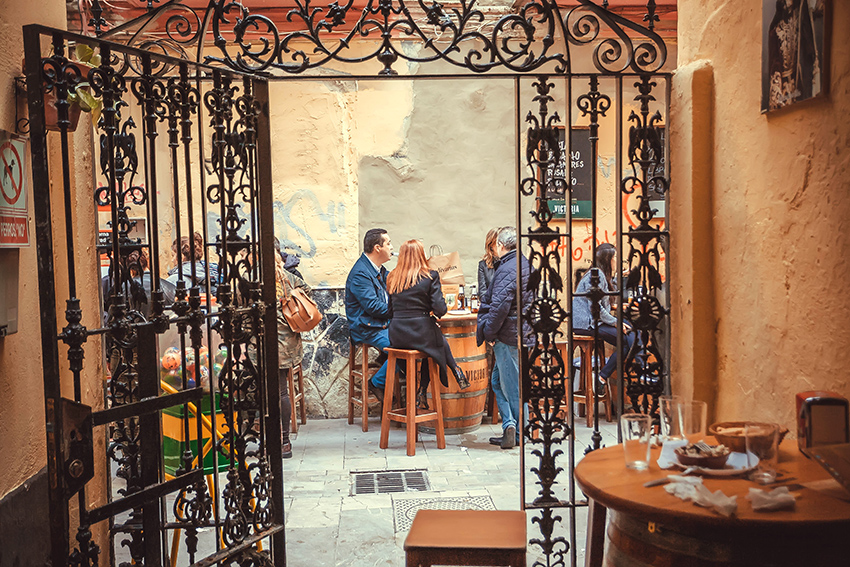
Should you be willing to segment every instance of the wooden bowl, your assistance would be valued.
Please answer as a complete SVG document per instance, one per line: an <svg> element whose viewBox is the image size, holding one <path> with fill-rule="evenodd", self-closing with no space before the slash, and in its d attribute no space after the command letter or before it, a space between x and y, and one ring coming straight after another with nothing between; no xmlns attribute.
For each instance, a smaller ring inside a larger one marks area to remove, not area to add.
<svg viewBox="0 0 850 567"><path fill-rule="evenodd" d="M725 445L735 452L742 453L746 453L746 439L744 435L744 426L769 426L770 424L762 422L740 421L725 421L712 424L708 429L708 434L714 436L718 442ZM780 444L789 430L786 428L780 428L778 442ZM728 433L718 432L718 429L733 429L738 429L738 431Z"/></svg>
<svg viewBox="0 0 850 567"><path fill-rule="evenodd" d="M685 466L695 466L710 469L722 469L725 465L731 452L731 451L723 455L711 456L690 456L686 455L681 452L684 447L679 447L674 451L679 462Z"/></svg>

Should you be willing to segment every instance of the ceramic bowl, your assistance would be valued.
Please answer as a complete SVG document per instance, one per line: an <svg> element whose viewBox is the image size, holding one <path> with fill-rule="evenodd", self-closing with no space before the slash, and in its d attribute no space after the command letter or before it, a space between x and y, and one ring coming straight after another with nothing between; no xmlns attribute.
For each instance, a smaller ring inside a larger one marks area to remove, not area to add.
<svg viewBox="0 0 850 567"><path fill-rule="evenodd" d="M678 461L685 466L694 466L711 469L720 469L724 467L731 451L727 451L724 455L708 456L690 456L683 453L684 447L678 447L675 451Z"/></svg>

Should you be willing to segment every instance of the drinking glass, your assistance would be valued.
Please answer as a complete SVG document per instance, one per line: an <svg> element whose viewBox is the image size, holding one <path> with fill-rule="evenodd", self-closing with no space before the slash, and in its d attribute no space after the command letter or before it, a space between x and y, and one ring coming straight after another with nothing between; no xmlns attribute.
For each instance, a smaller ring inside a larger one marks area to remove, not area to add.
<svg viewBox="0 0 850 567"><path fill-rule="evenodd" d="M652 431L652 421L651 416L643 414L627 414L620 417L620 429L624 452L626 467L635 470L647 470L650 456L650 438Z"/></svg>
<svg viewBox="0 0 850 567"><path fill-rule="evenodd" d="M745 426L744 431L748 462L748 467L752 466L750 455L755 455L759 460L749 475L750 479L760 484L768 484L775 481L777 474L779 426L775 424L754 424Z"/></svg>
<svg viewBox="0 0 850 567"><path fill-rule="evenodd" d="M684 439L684 435L682 431L682 423L679 417L679 404L683 401L681 397L676 395L665 395L659 397L659 406L661 439L662 441L673 440L680 440Z"/></svg>
<svg viewBox="0 0 850 567"><path fill-rule="evenodd" d="M685 438L696 440L701 440L706 435L707 417L707 402L699 401L690 401L680 402L678 406L679 410L679 418L681 422L682 433Z"/></svg>

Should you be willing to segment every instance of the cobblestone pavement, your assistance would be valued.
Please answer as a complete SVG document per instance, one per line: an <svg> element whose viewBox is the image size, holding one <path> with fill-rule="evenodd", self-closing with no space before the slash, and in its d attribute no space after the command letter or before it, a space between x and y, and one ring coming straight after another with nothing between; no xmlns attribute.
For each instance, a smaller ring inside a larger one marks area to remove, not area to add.
<svg viewBox="0 0 850 567"><path fill-rule="evenodd" d="M406 456L404 429L391 428L388 449L379 449L380 420L372 416L367 433L361 431L359 420L349 426L346 420L309 419L293 441L293 458L284 461L284 489L286 512L287 563L288 567L315 567L404 565L403 545L410 518L418 507L471 507L517 510L521 507L519 476L519 449L504 450L489 444L488 437L501 435L501 426L488 424L471 433L446 436L447 448L438 450L434 435L421 434L414 457ZM430 482L430 490L425 492L352 495L352 472L408 470L425 469ZM583 565L586 509L581 507L576 515L576 547L579 563ZM580 459L590 441L592 431L576 418L576 460ZM603 445L616 444L616 425L600 421ZM534 475L528 473L526 490L529 495L535 494ZM567 499L568 483L563 479L559 497ZM526 447L526 468L537 461ZM539 552L530 547L528 565L532 565ZM529 521L529 534L538 531ZM430 500L425 503L411 502L407 499ZM564 528L562 535L569 537L568 529ZM567 523L568 511L561 513Z"/></svg>

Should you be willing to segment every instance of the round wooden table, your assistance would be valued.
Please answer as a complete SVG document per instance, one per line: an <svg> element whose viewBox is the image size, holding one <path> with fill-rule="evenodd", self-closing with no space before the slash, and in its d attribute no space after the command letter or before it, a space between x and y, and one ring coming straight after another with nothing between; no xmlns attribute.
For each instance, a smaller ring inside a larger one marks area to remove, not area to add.
<svg viewBox="0 0 850 567"><path fill-rule="evenodd" d="M653 448L649 470L640 472L626 469L621 444L592 452L583 458L575 469L575 479L589 499L587 565L690 567L821 566L850 564L850 494L834 481L825 470L799 452L794 441L784 441L780 448L779 475L775 484L765 487L755 484L744 477L704 478L704 484L711 491L721 490L726 496L737 495L738 512L729 518L673 496L661 486L646 488L642 484L677 472L658 468L656 462L661 448ZM746 496L750 487L769 489L785 485L797 496L796 511L755 512ZM608 531L608 544L603 556L606 510L612 510Z"/></svg>
<svg viewBox="0 0 850 567"><path fill-rule="evenodd" d="M477 315L470 312L463 314L447 314L439 320L441 330L448 343L456 362L463 370L471 385L468 389L461 391L450 369L448 373L448 388L444 388L441 394L445 434L459 434L473 431L479 428L482 422L489 383L485 345L477 346L476 341ZM422 431L433 433L433 427L421 426ZM430 391L427 395L430 404Z"/></svg>

